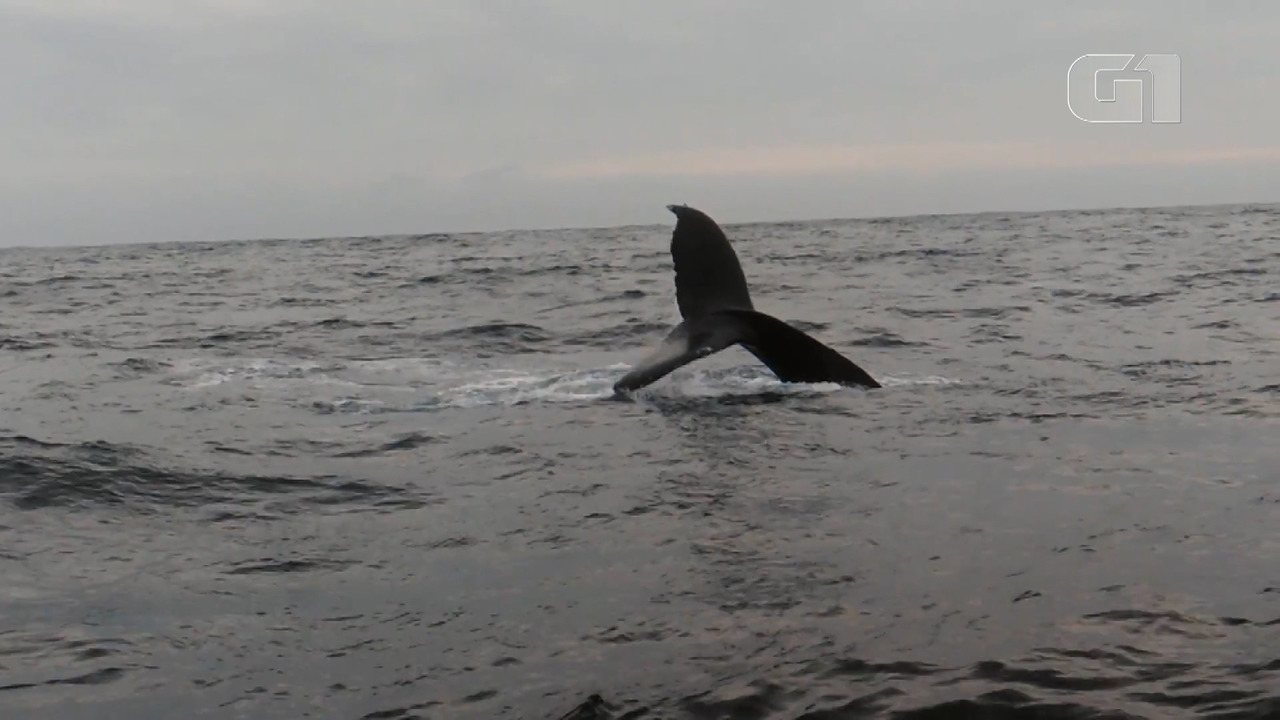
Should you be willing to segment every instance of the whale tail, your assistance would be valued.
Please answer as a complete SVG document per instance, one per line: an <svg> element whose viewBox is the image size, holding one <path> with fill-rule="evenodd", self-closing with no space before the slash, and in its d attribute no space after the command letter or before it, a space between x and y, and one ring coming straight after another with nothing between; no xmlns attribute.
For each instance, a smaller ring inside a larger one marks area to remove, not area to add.
<svg viewBox="0 0 1280 720"><path fill-rule="evenodd" d="M677 305L683 319L687 320L716 310L729 308L748 309L753 308L743 271L736 255L724 233L714 220L701 211L682 205L671 205L667 208L678 217L670 248L674 266Z"/></svg>
<svg viewBox="0 0 1280 720"><path fill-rule="evenodd" d="M667 206L678 218L670 246L675 268L676 299L683 321L670 332L660 345L614 385L615 393L623 393L646 386L688 363L738 343L745 347L784 382L829 382L872 388L881 387L866 371L814 338L776 318L754 310L740 263L726 236L714 220L702 212L684 205Z"/></svg>
<svg viewBox="0 0 1280 720"><path fill-rule="evenodd" d="M877 388L881 385L863 369L813 337L777 318L754 310L724 309L683 321L670 332L657 349L640 361L614 385L615 393L626 393L653 383L681 366L739 343L760 360L783 382L834 382L844 385Z"/></svg>

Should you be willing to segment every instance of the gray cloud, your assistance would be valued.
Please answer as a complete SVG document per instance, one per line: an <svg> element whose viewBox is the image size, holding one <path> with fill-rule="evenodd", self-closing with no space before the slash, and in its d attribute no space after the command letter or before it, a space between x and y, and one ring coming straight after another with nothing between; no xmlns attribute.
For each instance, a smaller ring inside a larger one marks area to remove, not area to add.
<svg viewBox="0 0 1280 720"><path fill-rule="evenodd" d="M1280 116L1280 9L1273 5L1142 2L1052 8L1022 4L800 2L791 4L685 3L258 2L254 1L59 3L0 1L0 97L0 245L204 239L664 222L663 203L684 201L705 206L726 220L1118 205L1278 200L1280 145L1272 136ZM1065 108L1065 68L1084 52L1177 52L1183 57L1183 123L1175 126L1082 124Z"/></svg>

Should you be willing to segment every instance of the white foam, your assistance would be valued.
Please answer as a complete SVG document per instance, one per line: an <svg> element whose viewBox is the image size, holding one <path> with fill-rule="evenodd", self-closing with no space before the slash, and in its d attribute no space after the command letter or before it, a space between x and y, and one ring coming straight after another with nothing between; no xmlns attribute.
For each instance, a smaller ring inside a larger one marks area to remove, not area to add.
<svg viewBox="0 0 1280 720"><path fill-rule="evenodd" d="M556 403L590 402L613 397L612 384L631 367L625 364L571 371L543 368L501 368L470 366L438 359L409 357L373 360L336 361L328 364L290 359L257 358L180 360L173 363L173 384L194 391L239 382L257 389L275 389L281 396L319 408L349 412L417 412L447 408L467 408L494 405L516 405L539 402ZM783 383L762 367L747 365L724 368L682 368L661 383L636 392L638 399L659 398L741 396L767 393L812 395L841 391L843 386L833 383ZM880 378L885 387L953 385L963 381L935 375L893 375ZM404 402L407 394L416 395L416 401ZM340 394L325 389L341 388Z"/></svg>
<svg viewBox="0 0 1280 720"><path fill-rule="evenodd" d="M173 383L191 389L200 389L233 382L253 383L265 379L292 379L301 378L320 370L323 366L314 362L288 362L265 358L247 358L230 361L196 358L179 360L173 363Z"/></svg>
<svg viewBox="0 0 1280 720"><path fill-rule="evenodd" d="M784 383L767 371L752 365L718 370L691 370L673 374L670 382L647 389L647 395L665 397L709 397L756 395L765 393L784 394L806 394L831 392L840 390L841 386L835 383Z"/></svg>
<svg viewBox="0 0 1280 720"><path fill-rule="evenodd" d="M404 357L367 360L353 360L347 362L347 367L352 371L365 375L385 375L405 379L435 379L460 372L466 369L457 363L448 360L433 358Z"/></svg>
<svg viewBox="0 0 1280 720"><path fill-rule="evenodd" d="M329 385L351 388L377 387L383 390L417 392L425 380L442 375L445 369L453 366L432 359L408 358L385 360L322 363L290 359L259 358L211 359L207 358L178 359L173 364L171 384L194 390L230 383L240 383L258 388L301 383L312 385Z"/></svg>
<svg viewBox="0 0 1280 720"><path fill-rule="evenodd" d="M921 385L946 385L963 384L964 381L935 375L927 375L914 377L906 376L886 376L879 378L879 382L886 387Z"/></svg>
<svg viewBox="0 0 1280 720"><path fill-rule="evenodd" d="M612 397L612 384L627 366L616 365L605 368L565 373L534 373L518 370L494 370L486 377L438 391L436 407L472 407L497 404L512 405L533 402L578 402L603 399Z"/></svg>

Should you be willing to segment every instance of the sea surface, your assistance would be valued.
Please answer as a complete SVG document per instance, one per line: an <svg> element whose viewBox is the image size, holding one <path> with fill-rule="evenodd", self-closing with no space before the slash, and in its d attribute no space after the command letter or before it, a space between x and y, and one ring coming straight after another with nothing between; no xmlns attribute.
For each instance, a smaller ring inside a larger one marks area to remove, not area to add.
<svg viewBox="0 0 1280 720"><path fill-rule="evenodd" d="M1280 718L1280 206L1257 205L812 221L728 226L758 308L797 324L880 378L882 390L781 384L740 348L692 364L627 400L610 400L610 385L677 321L665 212L650 227L0 250L0 719L304 718L936 718Z"/></svg>

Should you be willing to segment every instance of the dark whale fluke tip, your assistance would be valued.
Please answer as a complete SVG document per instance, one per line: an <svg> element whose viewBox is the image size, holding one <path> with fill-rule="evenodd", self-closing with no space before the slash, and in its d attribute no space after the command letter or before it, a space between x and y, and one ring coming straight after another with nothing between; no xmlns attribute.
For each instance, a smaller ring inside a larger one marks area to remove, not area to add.
<svg viewBox="0 0 1280 720"><path fill-rule="evenodd" d="M678 218L670 246L675 268L676 301L684 322L676 326L657 349L641 361L614 385L615 398L625 397L626 393L655 381L681 366L735 344L740 344L772 370L783 382L834 382L844 385L877 388L881 385L864 370L814 338L776 318L754 310L740 264L726 236L714 220L703 212L682 203L665 206Z"/></svg>

